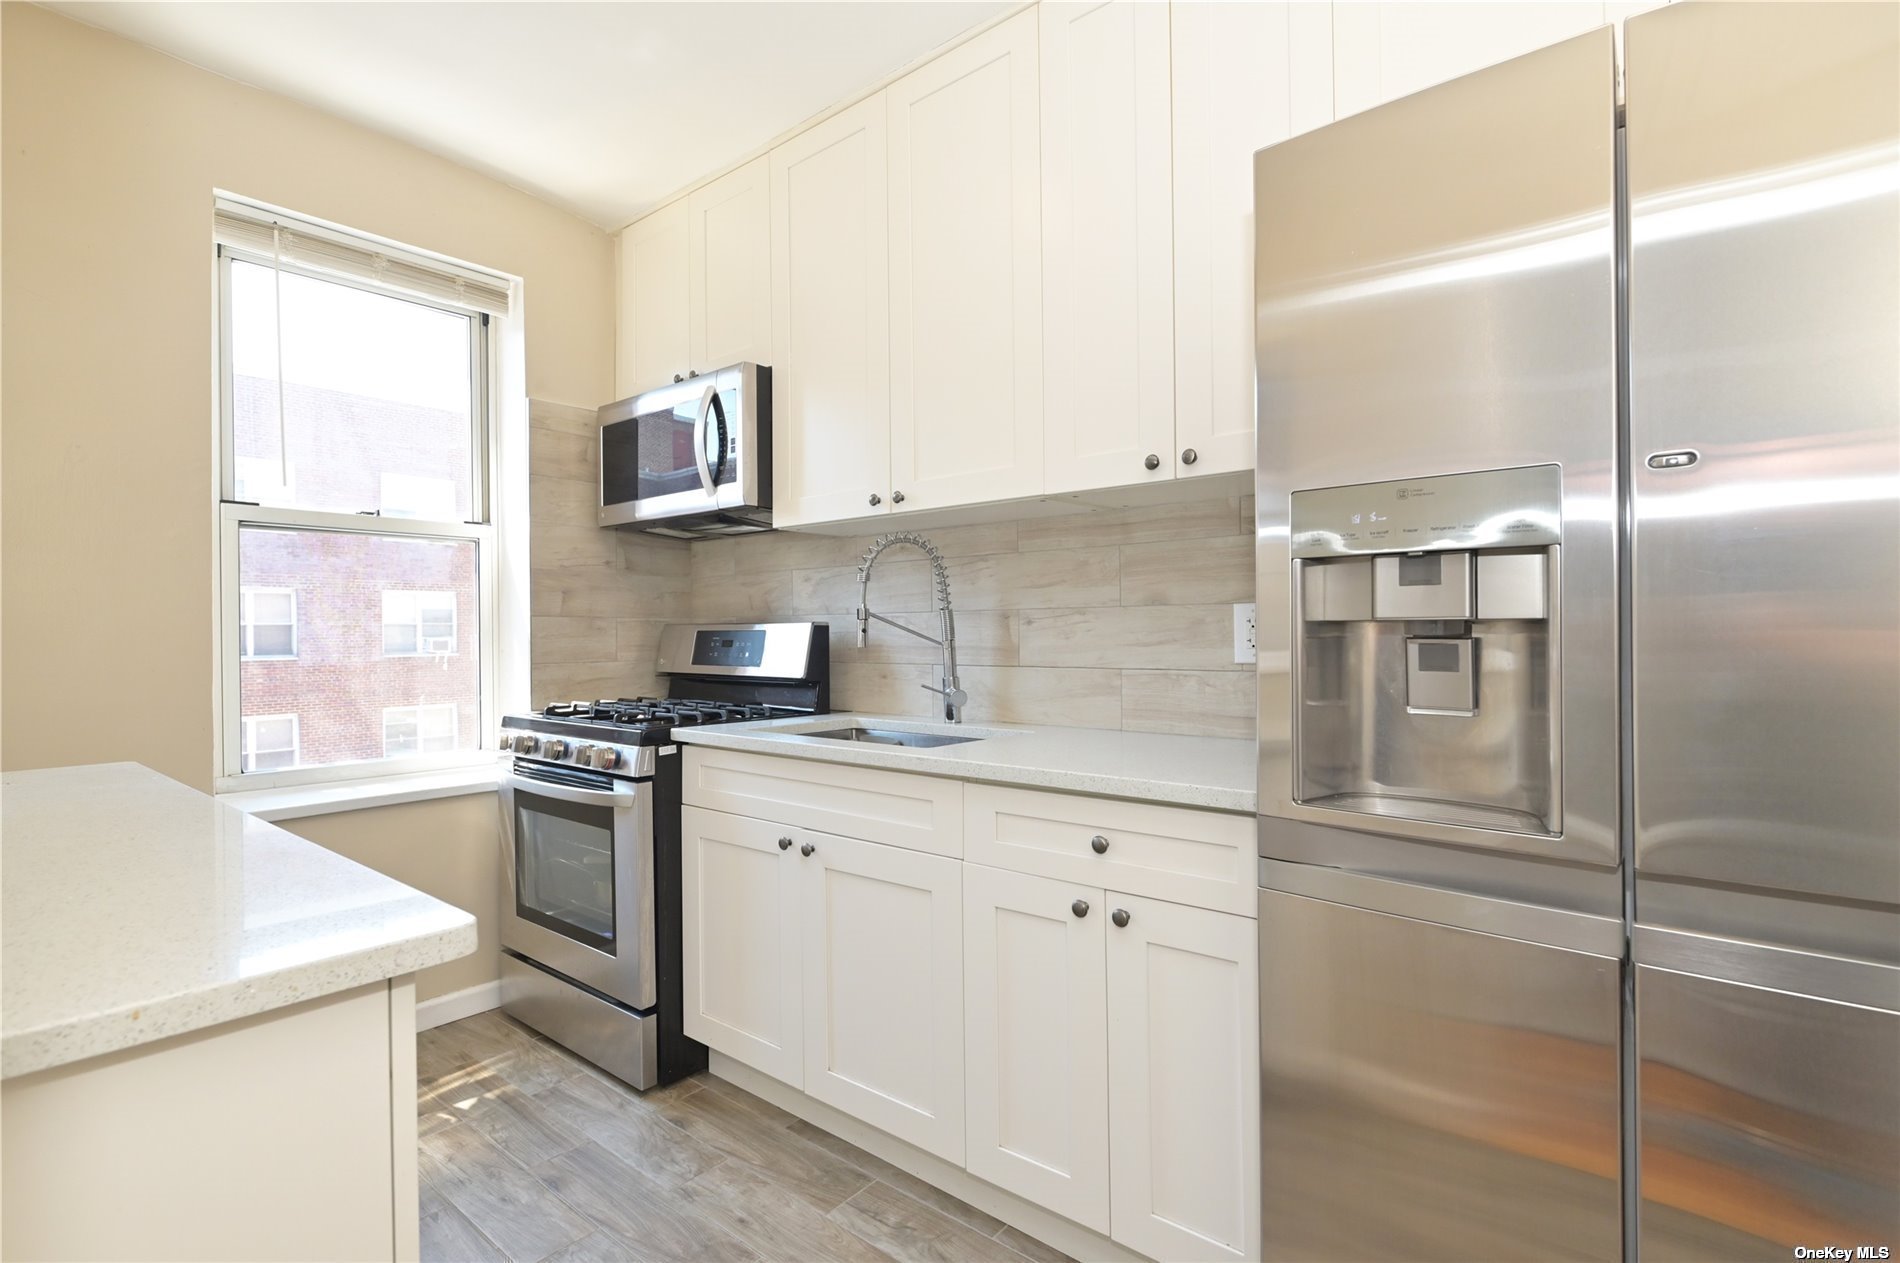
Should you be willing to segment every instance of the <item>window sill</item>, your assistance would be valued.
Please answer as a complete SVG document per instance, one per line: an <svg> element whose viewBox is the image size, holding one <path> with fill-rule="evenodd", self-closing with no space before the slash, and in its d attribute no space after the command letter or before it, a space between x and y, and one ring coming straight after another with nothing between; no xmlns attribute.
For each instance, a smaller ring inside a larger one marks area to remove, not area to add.
<svg viewBox="0 0 1900 1263"><path fill-rule="evenodd" d="M498 765L479 765L463 768L225 793L217 795L217 801L267 821L279 822L298 818L495 791L503 769Z"/></svg>

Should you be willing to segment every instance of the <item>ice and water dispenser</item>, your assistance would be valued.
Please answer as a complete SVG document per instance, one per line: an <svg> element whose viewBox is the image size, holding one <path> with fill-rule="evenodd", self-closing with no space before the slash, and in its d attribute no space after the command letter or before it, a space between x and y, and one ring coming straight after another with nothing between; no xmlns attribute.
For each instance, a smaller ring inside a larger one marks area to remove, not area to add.
<svg viewBox="0 0 1900 1263"><path fill-rule="evenodd" d="M1560 467L1542 465L1294 492L1291 497L1296 706L1295 799L1307 806L1543 836L1561 834L1559 583L1562 515Z"/></svg>

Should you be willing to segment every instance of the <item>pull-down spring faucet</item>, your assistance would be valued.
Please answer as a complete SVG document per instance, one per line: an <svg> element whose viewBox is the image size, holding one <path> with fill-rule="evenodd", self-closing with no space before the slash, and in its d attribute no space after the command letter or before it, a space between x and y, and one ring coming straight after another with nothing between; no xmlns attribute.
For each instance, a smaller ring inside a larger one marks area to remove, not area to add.
<svg viewBox="0 0 1900 1263"><path fill-rule="evenodd" d="M955 635L948 576L941 552L924 537L912 532L899 532L878 537L862 556L858 570L860 600L856 615L858 623L857 644L860 648L868 643L869 620L874 619L940 647L943 653L941 687L922 685L925 690L937 693L943 698L944 718L951 723L961 723L961 712L969 697L959 686L955 650ZM932 565L936 600L942 634L939 639L872 611L868 608L868 587L872 569L879 556L893 545L909 545L924 552Z"/></svg>

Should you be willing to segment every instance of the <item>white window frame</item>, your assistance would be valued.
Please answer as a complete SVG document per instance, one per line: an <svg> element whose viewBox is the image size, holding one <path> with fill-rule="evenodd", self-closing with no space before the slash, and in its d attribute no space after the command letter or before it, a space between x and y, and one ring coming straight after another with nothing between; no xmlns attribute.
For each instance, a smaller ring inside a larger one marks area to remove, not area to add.
<svg viewBox="0 0 1900 1263"><path fill-rule="evenodd" d="M453 591L434 589L386 588L382 591L382 606L383 656L387 658L452 656L458 651L460 623L456 595ZM450 631L447 637L423 637L422 600L424 598L444 598L450 615ZM392 652L387 648L386 637L387 629L392 626L414 627L416 634L416 649L405 652ZM418 597L415 621L404 620L390 621L390 597L399 593ZM446 639L446 645L434 643Z"/></svg>
<svg viewBox="0 0 1900 1263"><path fill-rule="evenodd" d="M271 257L220 245L213 252L216 292L217 478L217 661L214 739L214 790L221 793L426 772L491 763L494 755L481 748L258 772L241 769L240 667L243 660L239 620L242 600L238 549L241 530L254 527L343 532L397 538L469 541L477 550L476 632L479 662L479 732L499 726L499 678L505 657L511 691L526 686L519 653L500 643L501 552L524 553L514 534L503 537L496 520L499 460L504 438L498 416L504 369L498 350L505 339L516 356L520 339L510 320L351 277L285 264L282 270L467 317L470 331L471 398L471 521L438 521L373 513L322 511L236 502L230 268L233 259L273 267ZM437 261L427 251L411 251L366 234L355 234L394 258L406 254L425 264ZM514 439L505 445L518 458L525 458L524 443ZM507 377L518 387L519 365ZM511 282L518 303L520 282ZM511 485L510 504L518 498Z"/></svg>
<svg viewBox="0 0 1900 1263"><path fill-rule="evenodd" d="M240 723L239 757L241 762L243 751L248 749L255 755L255 732L258 724L266 722L277 722L288 720L291 728L291 746L292 761L290 769L278 769L279 772L293 770L301 765L301 731L299 714L294 712L265 715L241 716ZM261 772L247 775L271 775L272 771Z"/></svg>
<svg viewBox="0 0 1900 1263"><path fill-rule="evenodd" d="M454 750L459 743L459 704L452 702L442 703L420 703L382 708L382 739L386 758L390 739L389 729L392 719L407 715L416 727L418 749L423 743L422 721L423 713L430 711L447 711L449 716L450 749Z"/></svg>
<svg viewBox="0 0 1900 1263"><path fill-rule="evenodd" d="M244 586L240 592L240 612L239 616L241 657L243 661L276 661L295 660L298 656L298 607L296 588L273 586ZM260 654L254 651L256 620L252 617L254 606L253 598L260 595L288 597L290 604L290 652L282 654Z"/></svg>

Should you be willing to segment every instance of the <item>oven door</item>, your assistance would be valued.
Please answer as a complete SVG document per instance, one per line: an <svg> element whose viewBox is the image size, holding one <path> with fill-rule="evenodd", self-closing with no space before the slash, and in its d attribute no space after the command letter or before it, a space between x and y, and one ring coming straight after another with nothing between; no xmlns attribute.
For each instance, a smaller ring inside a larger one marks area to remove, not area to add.
<svg viewBox="0 0 1900 1263"><path fill-rule="evenodd" d="M517 765L503 780L501 795L505 882L501 940L504 947L632 1008L651 1009L655 1004L652 786L572 769Z"/></svg>
<svg viewBox="0 0 1900 1263"><path fill-rule="evenodd" d="M736 453L741 402L738 387L723 373L690 379L610 406L601 411L600 451L601 495L599 522L603 526L631 524L708 513L720 507L722 488L728 500L738 500Z"/></svg>

